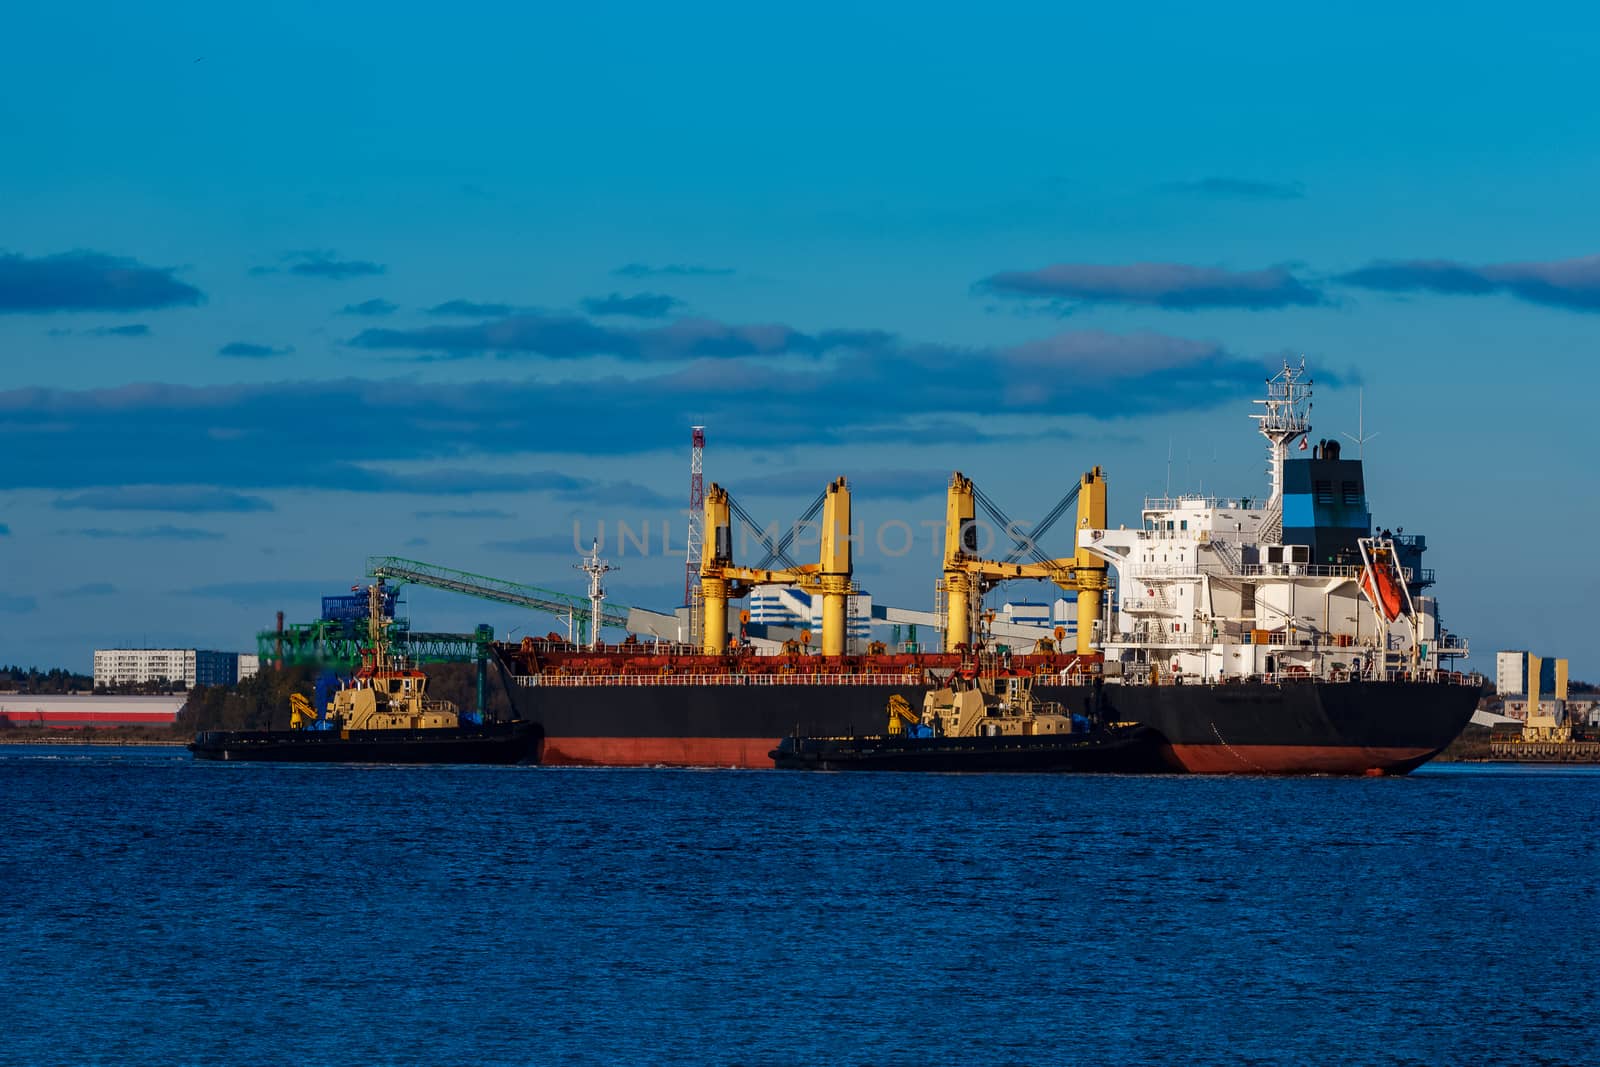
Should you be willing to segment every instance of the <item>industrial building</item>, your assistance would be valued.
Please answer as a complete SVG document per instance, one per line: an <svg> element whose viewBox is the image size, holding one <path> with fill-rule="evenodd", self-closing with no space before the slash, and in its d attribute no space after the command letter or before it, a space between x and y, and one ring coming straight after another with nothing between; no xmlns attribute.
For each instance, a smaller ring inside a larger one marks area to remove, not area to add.
<svg viewBox="0 0 1600 1067"><path fill-rule="evenodd" d="M172 727L186 699L182 696L105 696L46 694L0 694L0 717L19 728L39 727L57 729L106 728L121 726Z"/></svg>
<svg viewBox="0 0 1600 1067"><path fill-rule="evenodd" d="M1525 697L1530 693L1529 680L1530 653L1526 650L1509 650L1496 652L1496 691L1502 698ZM1564 680L1565 662L1545 657L1534 661L1539 663L1538 692L1547 694L1554 692L1558 684L1557 678L1558 664Z"/></svg>
<svg viewBox="0 0 1600 1067"><path fill-rule="evenodd" d="M761 586L750 595L750 622L768 625L808 628L819 633L822 625L822 596L813 595L795 586ZM859 592L849 596L847 606L847 638L851 641L866 641L871 636L872 600L870 594Z"/></svg>
<svg viewBox="0 0 1600 1067"><path fill-rule="evenodd" d="M995 607L993 622L1001 624L999 634L1002 643L1015 644L1052 636L1060 628L1068 642L1074 641L1077 628L1076 593L1048 601L1008 601ZM750 594L750 623L819 631L822 625L822 598L795 586L761 586ZM903 626L909 619L914 635L919 613L875 609L871 595L860 591L850 596L847 609L847 636L851 646L858 649L873 637L872 626L893 627L897 642ZM932 627L937 623L931 614L925 621ZM884 638L888 635L881 630L877 636Z"/></svg>
<svg viewBox="0 0 1600 1067"><path fill-rule="evenodd" d="M1077 627L1077 597L1075 592L1070 595L1058 597L1049 603L1034 601L1007 601L997 608L996 620L1019 626L1032 626L1044 631L1053 631L1060 626L1066 635L1075 635Z"/></svg>
<svg viewBox="0 0 1600 1067"><path fill-rule="evenodd" d="M240 675L241 657L239 653L194 649L95 649L93 675L96 688L156 682L181 683L187 687L237 684Z"/></svg>

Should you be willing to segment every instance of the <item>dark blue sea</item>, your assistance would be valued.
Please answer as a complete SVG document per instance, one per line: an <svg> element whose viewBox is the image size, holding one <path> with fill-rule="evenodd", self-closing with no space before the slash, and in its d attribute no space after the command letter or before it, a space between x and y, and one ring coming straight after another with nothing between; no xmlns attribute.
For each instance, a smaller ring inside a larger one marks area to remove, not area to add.
<svg viewBox="0 0 1600 1067"><path fill-rule="evenodd" d="M1595 1007L1600 991L1600 770L1434 765L1402 780L863 775L512 768L308 767L194 763L183 750L0 746L0 1061L10 1064L1039 1063L1592 1062L1600 1053Z"/></svg>

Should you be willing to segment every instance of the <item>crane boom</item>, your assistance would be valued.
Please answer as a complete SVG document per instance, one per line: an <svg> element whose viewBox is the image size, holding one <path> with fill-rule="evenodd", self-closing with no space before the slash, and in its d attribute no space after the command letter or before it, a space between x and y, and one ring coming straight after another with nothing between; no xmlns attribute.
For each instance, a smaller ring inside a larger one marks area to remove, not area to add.
<svg viewBox="0 0 1600 1067"><path fill-rule="evenodd" d="M948 603L945 638L947 651L971 642L973 622L985 590L995 582L1020 578L1049 580L1064 590L1078 592L1078 651L1081 656L1092 652L1093 629L1107 582L1105 568L1088 551L1080 549L1072 556L1050 560L1032 542L1033 534L1020 546L1035 558L1033 563L1013 562L1017 554L1003 561L980 559L974 522L976 507L980 507L1011 534L1014 528L1009 518L965 476L956 471L950 482L947 494L943 585ZM1098 466L1080 477L1078 488L1066 498L1077 502L1080 529L1103 529L1105 521L1104 477ZM1063 501L1044 522L1034 527L1034 535L1047 528L1068 505Z"/></svg>
<svg viewBox="0 0 1600 1067"><path fill-rule="evenodd" d="M589 602L584 598L538 587L484 576L441 566L395 557L370 557L367 562L367 573L371 577L426 586L516 606L530 608L563 617L570 613L588 625L591 613ZM629 621L629 608L609 603L601 612L600 623L626 627Z"/></svg>

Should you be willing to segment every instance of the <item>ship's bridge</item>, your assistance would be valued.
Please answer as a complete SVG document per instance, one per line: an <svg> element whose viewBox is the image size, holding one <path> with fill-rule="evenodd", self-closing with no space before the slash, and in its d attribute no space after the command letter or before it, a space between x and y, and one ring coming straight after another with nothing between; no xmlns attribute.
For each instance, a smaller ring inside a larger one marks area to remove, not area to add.
<svg viewBox="0 0 1600 1067"><path fill-rule="evenodd" d="M1258 538L1267 511L1248 498L1227 498L1187 495L1175 497L1147 497L1142 508L1144 539L1205 541L1220 540L1255 542Z"/></svg>

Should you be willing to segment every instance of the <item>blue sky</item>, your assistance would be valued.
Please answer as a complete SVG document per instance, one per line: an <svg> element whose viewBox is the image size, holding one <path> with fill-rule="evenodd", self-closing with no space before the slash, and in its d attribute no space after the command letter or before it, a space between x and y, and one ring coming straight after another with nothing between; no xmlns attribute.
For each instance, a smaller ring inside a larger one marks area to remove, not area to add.
<svg viewBox="0 0 1600 1067"><path fill-rule="evenodd" d="M1538 544L1579 544L1598 519L1588 427L1600 315L1600 118L1591 103L1600 19L1581 6L1308 9L1145 6L1136 11L815 6L781 14L742 7L278 5L245 14L216 5L88 6L12 14L0 64L0 660L87 668L93 646L124 642L246 648L279 607L296 620L360 577L366 555L391 554L572 589L571 524L670 522L680 548L689 425L708 424L707 469L764 521L791 520L835 473L852 477L863 522L936 519L947 472L961 468L1017 517L1038 518L1086 467L1104 466L1116 521L1134 522L1144 494L1171 485L1246 495L1262 490L1262 452L1246 416L1266 364L1304 352L1317 372L1316 435L1353 431L1365 390L1371 506L1379 522L1428 534L1446 623L1471 637L1483 670L1496 646L1570 656L1576 677L1600 677L1589 607L1600 595L1600 562ZM936 575L931 543L901 560L863 551L861 582L882 600L927 605ZM410 604L418 626L546 629L550 621L420 590ZM628 555L610 584L617 600L667 608L681 595L682 567Z"/></svg>

